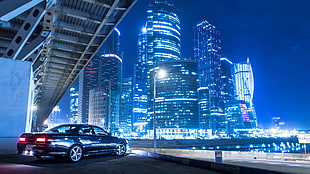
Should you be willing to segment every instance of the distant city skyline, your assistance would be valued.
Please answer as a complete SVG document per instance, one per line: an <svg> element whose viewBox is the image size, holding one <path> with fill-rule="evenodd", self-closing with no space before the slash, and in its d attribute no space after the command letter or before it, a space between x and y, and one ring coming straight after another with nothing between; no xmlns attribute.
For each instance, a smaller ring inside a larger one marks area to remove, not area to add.
<svg viewBox="0 0 310 174"><path fill-rule="evenodd" d="M307 116L307 102L306 98L310 97L306 90L309 88L309 83L302 81L310 75L306 73L307 66L294 60L300 59L300 62L308 62L309 52L307 52L306 38L310 37L308 30L310 25L301 20L310 17L306 7L310 2L300 1L286 1L273 0L269 1L265 0L261 1L229 0L214 1L212 0L196 0L192 4L188 4L188 1L170 0L179 11L181 23L181 30L182 34L181 39L182 44L181 53L181 57L193 57L193 45L194 41L193 28L199 21L206 20L217 26L221 33L222 47L222 57L226 57L235 62L245 61L248 56L250 58L254 72L255 82L254 104L257 112L258 126L264 128L272 128L272 117L278 116L286 123L285 127L289 128L310 129L305 122L310 120ZM136 43L138 35L145 23L146 10L149 3L154 2L151 0L147 1L138 1L132 9L123 20L118 27L122 34L121 39L125 41L120 49L124 52L124 74L130 74L133 70L133 65L137 56L136 49Z"/></svg>
<svg viewBox="0 0 310 174"><path fill-rule="evenodd" d="M306 72L309 54L309 47L306 43L309 33L310 24L305 23L302 19L310 17L306 7L310 2L299 1L293 2L288 0L284 1L275 0L269 1L265 0L257 2L251 2L243 0L236 0L232 1L228 0L217 1L209 0L197 0L189 6L187 1L174 1L173 3L179 11L181 20L182 44L181 57L193 57L193 28L199 21L206 20L218 27L221 33L222 47L222 57L226 57L235 62L243 61L248 57L250 57L254 73L255 83L254 103L257 111L258 126L264 128L270 128L273 126L272 117L279 117L286 122L285 128L310 129L306 123L310 120L307 116L307 101L306 99L310 97L308 91L309 83L303 80L309 78L309 73ZM133 69L133 65L137 57L136 44L138 35L145 24L146 8L150 1L138 1L136 4L123 20L118 27L121 33L121 50L124 54L124 74L132 75Z"/></svg>

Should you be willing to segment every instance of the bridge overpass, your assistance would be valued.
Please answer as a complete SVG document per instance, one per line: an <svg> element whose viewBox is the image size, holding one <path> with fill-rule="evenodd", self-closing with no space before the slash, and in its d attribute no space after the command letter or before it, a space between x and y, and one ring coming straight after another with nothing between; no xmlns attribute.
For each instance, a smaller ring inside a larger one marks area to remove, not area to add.
<svg viewBox="0 0 310 174"><path fill-rule="evenodd" d="M0 71L0 99L0 118L5 121L0 124L0 132L7 131L8 126L19 127L23 127L28 131L43 123L53 108L89 61L95 54L114 28L119 23L137 0L0 0L0 64L2 71ZM18 131L11 133L1 133L0 137L11 137L16 135ZM8 107L25 106L22 112L15 108L8 109ZM31 106L35 106L36 110L30 110ZM24 122L19 124L12 124L12 122ZM29 65L29 69L20 70ZM30 81L23 82L26 77ZM18 116L13 112L20 112ZM26 126L21 125L28 123Z"/></svg>

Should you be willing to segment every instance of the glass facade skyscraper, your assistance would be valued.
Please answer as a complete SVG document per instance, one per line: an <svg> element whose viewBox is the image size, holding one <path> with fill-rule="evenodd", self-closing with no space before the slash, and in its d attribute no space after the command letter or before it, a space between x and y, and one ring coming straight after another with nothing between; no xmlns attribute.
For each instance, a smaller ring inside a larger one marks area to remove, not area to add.
<svg viewBox="0 0 310 174"><path fill-rule="evenodd" d="M119 106L120 88L121 74L122 60L119 56L119 41L120 33L116 28L110 35L108 39L98 52L91 60L81 73L79 80L79 116L82 123L89 123L98 125L103 127L110 131L115 132L117 131L119 122Z"/></svg>
<svg viewBox="0 0 310 174"><path fill-rule="evenodd" d="M178 17L176 8L171 4L166 1L164 2L159 1L155 1L150 7L147 11L147 20L146 25L144 31L146 35L147 47L147 58L149 63L154 64L162 62L180 60L180 50L181 46L180 35L181 37L180 30L181 30L179 17Z"/></svg>
<svg viewBox="0 0 310 174"><path fill-rule="evenodd" d="M153 89L151 95L156 97L152 103L155 108L156 116L156 124L157 129L173 128L177 128L198 129L198 121L197 90L197 78L196 63L192 61L178 61L174 62L165 62L154 65L155 72L160 71L158 70L166 71L166 76L161 78L157 77L151 80L151 88Z"/></svg>
<svg viewBox="0 0 310 174"><path fill-rule="evenodd" d="M180 37L180 21L177 15L177 11L173 5L167 2L161 1L156 1L150 5L147 11L147 21L139 36L138 43L138 58L135 69L133 103L133 123L135 131L141 133L140 130L145 130L145 128L151 129L150 123L152 122L153 113L152 108L152 101L153 101L151 93L150 80L154 77L152 77L155 64L163 62L176 61L180 60L180 50L181 46ZM142 131L142 134L147 133Z"/></svg>
<svg viewBox="0 0 310 174"><path fill-rule="evenodd" d="M234 134L234 130L237 129L248 129L257 127L252 127L250 118L250 114L246 103L243 101L233 100L231 101L225 105L226 117L227 124L226 131L227 134Z"/></svg>
<svg viewBox="0 0 310 174"><path fill-rule="evenodd" d="M102 88L94 88L89 91L89 114L88 123L91 124L95 125L100 126L107 130L110 130L110 113L111 109L109 104L110 100L109 91L106 90L108 89Z"/></svg>
<svg viewBox="0 0 310 174"><path fill-rule="evenodd" d="M147 61L147 48L146 50L147 44L147 40L146 42L147 37L146 32L143 30L141 34L139 34L138 43L138 57L137 61L135 65L133 83L133 90L132 117L133 131L136 135L137 136L142 136L146 135L146 127L148 123L147 112L148 106L147 101L148 97L148 84L147 86L148 78L148 69L150 65Z"/></svg>
<svg viewBox="0 0 310 174"><path fill-rule="evenodd" d="M233 62L232 62L226 58L220 58L221 64L221 82L222 86L221 90L221 94L223 101L223 103L224 105L228 103L234 99L234 87L232 75L233 75Z"/></svg>
<svg viewBox="0 0 310 174"><path fill-rule="evenodd" d="M248 57L246 61L234 64L234 80L235 88L236 100L243 101L245 102L249 113L249 118L251 122L251 127L257 127L257 122L255 110L253 102L254 90L254 77L252 67L249 59Z"/></svg>
<svg viewBox="0 0 310 174"><path fill-rule="evenodd" d="M132 77L127 77L129 78L123 78L122 81L121 92L120 103L119 130L121 136L130 136L132 132L132 98L133 100L132 93L133 92L132 89L133 89L132 82Z"/></svg>
<svg viewBox="0 0 310 174"><path fill-rule="evenodd" d="M70 118L70 123L79 123L82 122L78 120L78 100L79 94L76 88L72 87L70 89L70 115L69 120Z"/></svg>
<svg viewBox="0 0 310 174"><path fill-rule="evenodd" d="M203 129L212 129L213 132L222 127L223 113L223 100L221 94L222 81L221 80L221 64L220 59L221 57L220 52L221 48L220 46L221 42L220 38L220 34L217 28L206 21L204 21L195 26L194 31L195 35L194 42L194 56L197 62L198 72L198 95L199 101L198 101L200 120L200 127Z"/></svg>

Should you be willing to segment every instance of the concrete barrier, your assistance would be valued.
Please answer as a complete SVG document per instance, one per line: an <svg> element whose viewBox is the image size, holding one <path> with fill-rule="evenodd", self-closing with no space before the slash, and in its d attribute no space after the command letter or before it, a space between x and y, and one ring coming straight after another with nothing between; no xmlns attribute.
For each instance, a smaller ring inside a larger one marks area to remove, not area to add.
<svg viewBox="0 0 310 174"><path fill-rule="evenodd" d="M211 170L228 173L231 174L250 174L248 173L255 174L289 174L287 173L282 172L267 170L254 168L239 166L221 163L212 162L186 158L167 155L155 153L139 150L132 150L132 152L138 155L157 159L164 160L181 164L188 165L193 167L197 167L205 169Z"/></svg>
<svg viewBox="0 0 310 174"><path fill-rule="evenodd" d="M222 151L222 156L223 160L228 159L248 159L252 160L254 159L271 160L279 160L294 161L299 160L306 161L310 161L310 154L285 153L278 153L256 152L248 152L228 151ZM214 158L215 153L214 150L201 150L179 149L170 149L158 148L157 151L159 154L175 156L182 157L199 158L199 157L215 159ZM135 148L137 149L145 151L152 152L154 148Z"/></svg>
<svg viewBox="0 0 310 174"><path fill-rule="evenodd" d="M18 137L0 137L0 153L1 155L12 154L16 154L17 150L17 147L16 146Z"/></svg>

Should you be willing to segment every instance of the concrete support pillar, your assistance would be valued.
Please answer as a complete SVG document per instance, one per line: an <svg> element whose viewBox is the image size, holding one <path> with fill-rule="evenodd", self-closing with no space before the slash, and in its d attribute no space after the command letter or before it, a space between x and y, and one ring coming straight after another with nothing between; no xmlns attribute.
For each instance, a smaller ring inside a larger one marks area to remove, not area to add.
<svg viewBox="0 0 310 174"><path fill-rule="evenodd" d="M33 87L32 77L31 62L0 58L0 154L11 154L16 152L16 148L17 138L24 132L30 132L31 128L31 108L33 95L32 92L32 85Z"/></svg>

